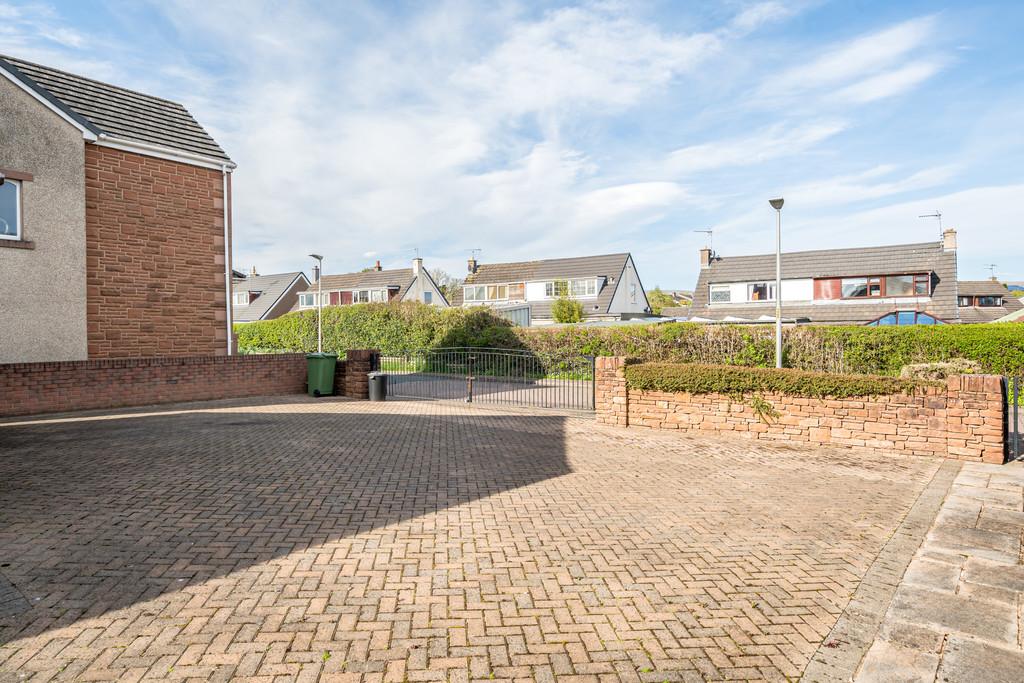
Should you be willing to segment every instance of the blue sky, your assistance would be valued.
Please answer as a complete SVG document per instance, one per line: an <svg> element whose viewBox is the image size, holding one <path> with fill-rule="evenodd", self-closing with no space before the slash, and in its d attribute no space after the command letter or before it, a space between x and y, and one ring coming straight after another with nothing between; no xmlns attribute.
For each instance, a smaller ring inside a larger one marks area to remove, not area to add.
<svg viewBox="0 0 1024 683"><path fill-rule="evenodd" d="M407 264L417 248L428 264L461 276L469 248L480 248L487 262L631 250L647 287L693 288L702 229L714 229L714 248L723 256L767 252L774 249L774 218L766 199L784 195L784 249L807 249L937 240L936 221L917 217L938 209L959 234L961 279L987 277L990 262L1005 280L1024 280L1024 42L1024 2L608 2L573 4L498 2L381 3L223 2L206 1L21 3L0 1L0 51L184 102L240 166L235 175L235 265L269 272L308 268L308 252L324 253L326 272L350 272L380 259L387 267Z"/></svg>

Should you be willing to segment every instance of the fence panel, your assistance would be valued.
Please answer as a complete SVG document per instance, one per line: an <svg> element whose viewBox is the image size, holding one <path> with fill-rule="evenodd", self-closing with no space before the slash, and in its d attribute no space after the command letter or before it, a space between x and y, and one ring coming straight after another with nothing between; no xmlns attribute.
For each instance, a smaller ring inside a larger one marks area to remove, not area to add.
<svg viewBox="0 0 1024 683"><path fill-rule="evenodd" d="M552 355L516 350L477 348L442 348L412 351L381 357L381 370L389 375L389 394L398 397L455 400L475 403L582 411L594 411L594 358L589 356Z"/></svg>

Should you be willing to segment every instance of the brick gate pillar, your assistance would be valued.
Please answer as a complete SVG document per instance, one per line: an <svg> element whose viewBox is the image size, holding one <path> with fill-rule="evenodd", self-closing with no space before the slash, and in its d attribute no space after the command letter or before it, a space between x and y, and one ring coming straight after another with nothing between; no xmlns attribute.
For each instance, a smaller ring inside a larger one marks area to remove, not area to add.
<svg viewBox="0 0 1024 683"><path fill-rule="evenodd" d="M368 388L368 374L379 367L379 350L349 350L346 352L345 367L344 394L347 398L368 399L369 395Z"/></svg>
<svg viewBox="0 0 1024 683"><path fill-rule="evenodd" d="M596 418L599 423L623 427L628 426L628 393L624 371L627 361L626 357L596 357L595 362L595 404Z"/></svg>

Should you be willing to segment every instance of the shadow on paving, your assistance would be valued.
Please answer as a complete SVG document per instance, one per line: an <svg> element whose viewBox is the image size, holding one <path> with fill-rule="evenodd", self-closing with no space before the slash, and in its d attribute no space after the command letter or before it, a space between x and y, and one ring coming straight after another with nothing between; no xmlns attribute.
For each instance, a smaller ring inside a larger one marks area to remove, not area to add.
<svg viewBox="0 0 1024 683"><path fill-rule="evenodd" d="M0 644L99 615L314 546L569 473L563 433L566 417L515 414L411 415L382 410L326 411L304 399L284 399L274 404L296 403L282 412L254 412L238 407L225 412L196 412L119 414L116 418L20 425L0 424L0 570L33 606L20 614L0 618Z"/></svg>

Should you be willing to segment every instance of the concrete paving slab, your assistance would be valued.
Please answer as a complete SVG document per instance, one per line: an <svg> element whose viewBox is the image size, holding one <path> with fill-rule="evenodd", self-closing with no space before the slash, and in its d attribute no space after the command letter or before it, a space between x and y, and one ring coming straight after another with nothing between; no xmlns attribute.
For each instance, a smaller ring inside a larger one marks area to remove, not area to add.
<svg viewBox="0 0 1024 683"><path fill-rule="evenodd" d="M940 661L939 654L899 646L883 640L876 640L869 650L855 679L855 683L916 683L933 680Z"/></svg>
<svg viewBox="0 0 1024 683"><path fill-rule="evenodd" d="M1017 649L998 648L990 644L951 635L947 642L935 680L950 682L1005 683L1020 683L1024 678L1024 653Z"/></svg>
<svg viewBox="0 0 1024 683"><path fill-rule="evenodd" d="M1013 606L970 600L961 596L938 592L909 585L901 585L894 596L889 612L892 618L919 625L940 629L944 632L958 632L970 634L1007 645L1015 645L1017 641L1017 609Z"/></svg>
<svg viewBox="0 0 1024 683"><path fill-rule="evenodd" d="M903 580L904 584L916 585L937 591L955 593L961 574L961 569L957 566L922 558L917 558L911 562L904 575Z"/></svg>
<svg viewBox="0 0 1024 683"><path fill-rule="evenodd" d="M1024 564L1009 565L977 558L969 558L965 564L963 579L973 583L1002 588L1019 593L1024 593Z"/></svg>

